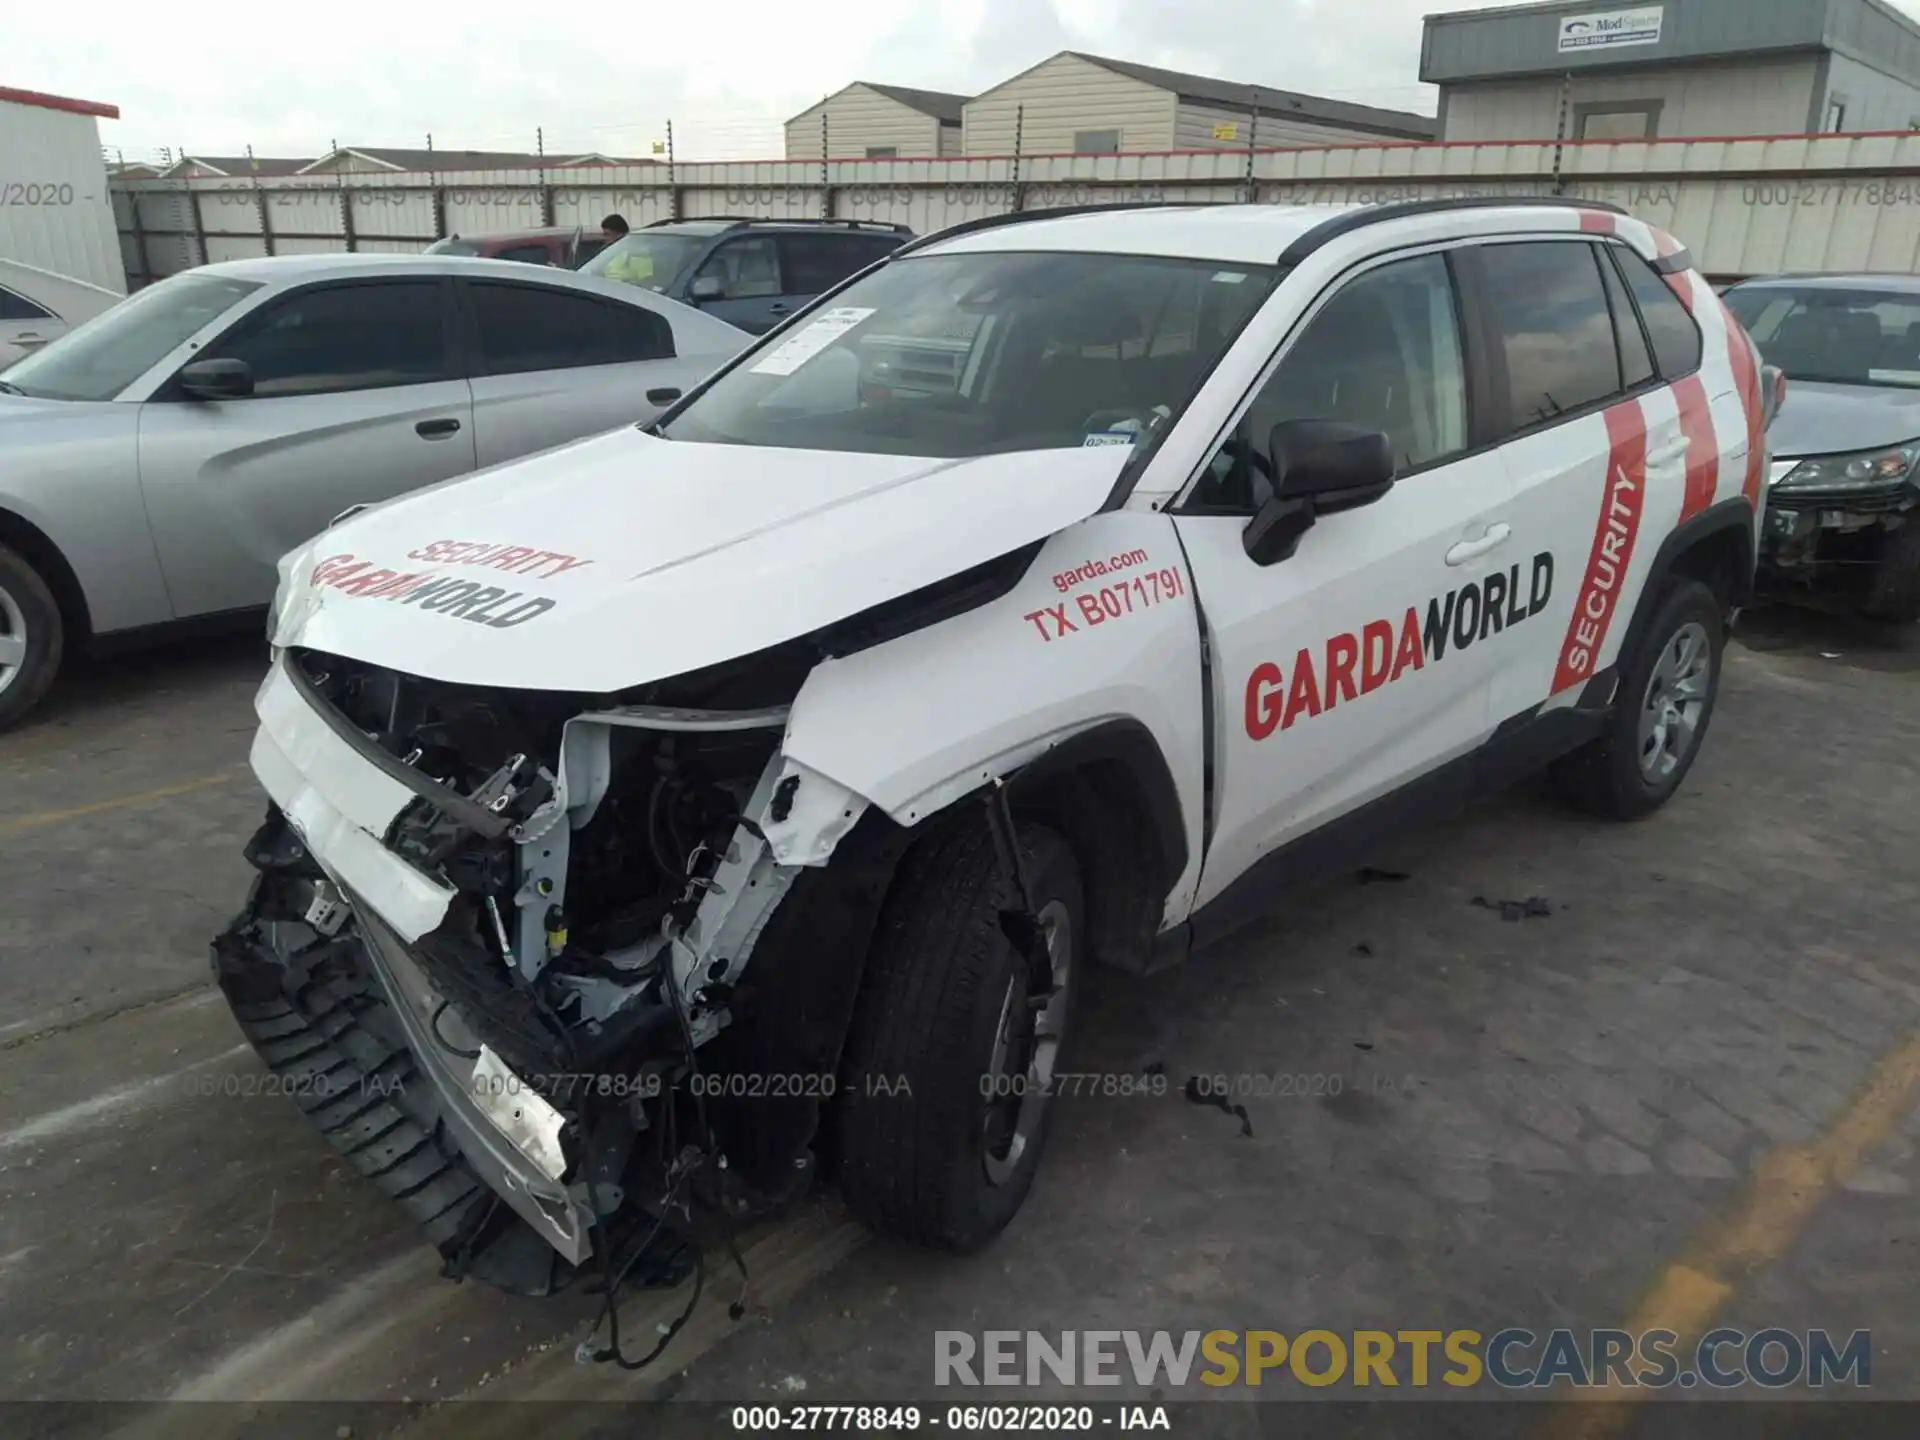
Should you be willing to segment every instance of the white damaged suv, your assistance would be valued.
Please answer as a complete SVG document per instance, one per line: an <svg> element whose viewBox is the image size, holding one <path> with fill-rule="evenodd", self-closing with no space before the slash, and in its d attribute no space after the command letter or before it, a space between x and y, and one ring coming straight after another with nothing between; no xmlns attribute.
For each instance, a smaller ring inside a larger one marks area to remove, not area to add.
<svg viewBox="0 0 1920 1440"><path fill-rule="evenodd" d="M416 1216L455 1271L542 1293L592 1263L665 1276L743 1217L779 1206L824 1170L868 1223L909 1240L964 1252L1005 1226L1033 1180L1087 962L1146 971L1272 908L1288 882L1356 861L1385 832L1545 765L1582 808L1623 819L1653 811L1681 785L1712 718L1726 620L1749 592L1777 379L1672 238L1618 212L1566 202L1446 202L1370 208L1130 206L988 218L905 246L761 340L651 425L600 436L362 511L283 561L252 763L273 804L247 852L259 875L244 911L214 944L216 973L250 1039L333 1144Z"/></svg>

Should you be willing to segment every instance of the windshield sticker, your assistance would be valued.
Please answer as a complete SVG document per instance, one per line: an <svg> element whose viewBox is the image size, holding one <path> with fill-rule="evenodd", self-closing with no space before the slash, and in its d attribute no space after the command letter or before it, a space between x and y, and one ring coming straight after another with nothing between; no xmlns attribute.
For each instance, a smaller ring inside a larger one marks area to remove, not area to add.
<svg viewBox="0 0 1920 1440"><path fill-rule="evenodd" d="M1133 432L1116 430L1088 434L1083 440L1083 448L1119 445L1130 446L1135 442L1136 437Z"/></svg>
<svg viewBox="0 0 1920 1440"><path fill-rule="evenodd" d="M756 374L791 375L804 364L875 313L874 308L836 307L825 311L816 319L783 342L750 368Z"/></svg>
<svg viewBox="0 0 1920 1440"><path fill-rule="evenodd" d="M1214 273L1211 277L1212 283L1237 284L1242 283L1246 278L1245 272L1220 271Z"/></svg>

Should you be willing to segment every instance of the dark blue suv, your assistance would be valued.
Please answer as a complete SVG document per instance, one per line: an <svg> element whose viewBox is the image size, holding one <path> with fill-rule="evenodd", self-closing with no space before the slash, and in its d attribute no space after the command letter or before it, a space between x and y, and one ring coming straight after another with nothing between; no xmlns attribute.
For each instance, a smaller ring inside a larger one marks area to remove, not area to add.
<svg viewBox="0 0 1920 1440"><path fill-rule="evenodd" d="M637 284L701 309L750 333L761 334L826 290L915 237L906 225L861 220L715 218L658 222L632 231L581 267L581 272Z"/></svg>

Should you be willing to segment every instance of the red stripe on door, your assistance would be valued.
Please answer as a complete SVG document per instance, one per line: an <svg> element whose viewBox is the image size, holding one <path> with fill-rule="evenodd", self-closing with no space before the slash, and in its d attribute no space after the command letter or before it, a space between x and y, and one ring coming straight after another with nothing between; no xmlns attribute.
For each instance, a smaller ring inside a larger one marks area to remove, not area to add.
<svg viewBox="0 0 1920 1440"><path fill-rule="evenodd" d="M1608 463L1594 538L1558 662L1552 693L1557 695L1592 678L1624 585L1643 509L1646 468L1647 427L1639 401L1631 401L1603 412L1609 439Z"/></svg>
<svg viewBox="0 0 1920 1440"><path fill-rule="evenodd" d="M1681 517L1683 522L1711 505L1717 490L1719 447L1705 385L1698 372L1675 383L1673 390L1679 405L1679 422L1686 444L1686 481Z"/></svg>
<svg viewBox="0 0 1920 1440"><path fill-rule="evenodd" d="M1722 302L1720 306L1723 316L1735 384L1743 408L1747 434L1747 469L1742 493L1757 508L1760 502L1764 471L1764 417L1757 365L1753 345L1743 327Z"/></svg>

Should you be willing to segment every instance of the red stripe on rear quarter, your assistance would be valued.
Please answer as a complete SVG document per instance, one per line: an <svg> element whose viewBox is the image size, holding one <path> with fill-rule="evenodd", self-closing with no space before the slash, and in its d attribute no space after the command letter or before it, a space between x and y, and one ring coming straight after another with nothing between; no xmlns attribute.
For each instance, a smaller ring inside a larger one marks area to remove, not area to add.
<svg viewBox="0 0 1920 1440"><path fill-rule="evenodd" d="M1656 253L1659 258L1665 258L1681 252L1685 247L1668 233L1661 229L1649 226L1656 248Z"/></svg>
<svg viewBox="0 0 1920 1440"><path fill-rule="evenodd" d="M1611 213L1596 211L1582 211L1581 216L1581 227L1584 232L1611 236L1617 233L1617 217Z"/></svg>
<svg viewBox="0 0 1920 1440"><path fill-rule="evenodd" d="M1720 307L1723 316L1736 390L1741 400L1747 431L1747 469L1742 493L1757 508L1760 502L1764 470L1764 431L1765 419L1754 347L1745 330L1722 301Z"/></svg>
<svg viewBox="0 0 1920 1440"><path fill-rule="evenodd" d="M1686 483L1681 515L1682 522L1711 505L1717 489L1719 448L1705 385L1701 375L1697 372L1675 383L1673 389L1679 408L1680 427L1686 440Z"/></svg>
<svg viewBox="0 0 1920 1440"><path fill-rule="evenodd" d="M1642 513L1646 475L1646 422L1639 401L1629 401L1604 412L1610 447L1593 543L1560 653L1552 693L1557 695L1592 678L1625 582Z"/></svg>
<svg viewBox="0 0 1920 1440"><path fill-rule="evenodd" d="M1669 289L1675 294L1689 314L1694 314L1696 299L1691 271L1682 270L1662 276Z"/></svg>

